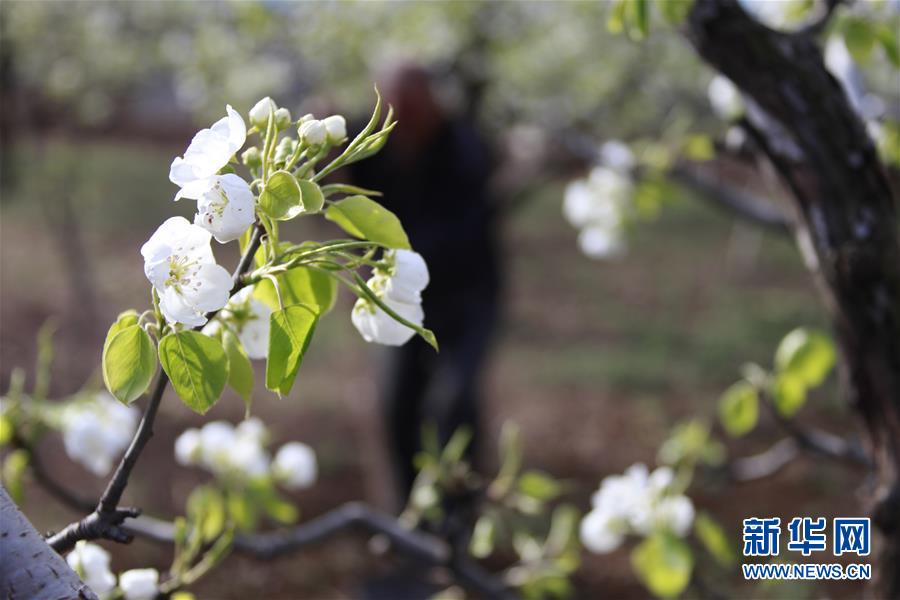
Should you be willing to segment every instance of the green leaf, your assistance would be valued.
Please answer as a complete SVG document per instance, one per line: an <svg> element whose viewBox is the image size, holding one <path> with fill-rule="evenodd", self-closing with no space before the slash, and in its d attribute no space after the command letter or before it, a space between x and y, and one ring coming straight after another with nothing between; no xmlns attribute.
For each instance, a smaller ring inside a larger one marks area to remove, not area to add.
<svg viewBox="0 0 900 600"><path fill-rule="evenodd" d="M246 413L250 411L254 379L254 372L251 362L237 337L230 331L226 329L223 333L222 340L223 346L228 359L228 384L244 401Z"/></svg>
<svg viewBox="0 0 900 600"><path fill-rule="evenodd" d="M0 414L0 448L10 443L14 435L14 425L10 418L6 415Z"/></svg>
<svg viewBox="0 0 900 600"><path fill-rule="evenodd" d="M320 211L324 205L324 196L322 191L317 183L307 180L299 179L297 182L301 191L301 200L303 207L305 213L312 213Z"/></svg>
<svg viewBox="0 0 900 600"><path fill-rule="evenodd" d="M410 248L409 240L398 218L391 212L372 200L362 195L357 195L342 199L329 206L325 213L326 218L334 222L350 235L378 243L391 248L406 249Z"/></svg>
<svg viewBox="0 0 900 600"><path fill-rule="evenodd" d="M886 23L877 29L877 37L888 60L894 68L900 68L900 35L897 31L897 21L892 24Z"/></svg>
<svg viewBox="0 0 900 600"><path fill-rule="evenodd" d="M664 20L670 25L675 26L679 25L685 20L693 5L693 0L657 0L656 4Z"/></svg>
<svg viewBox="0 0 900 600"><path fill-rule="evenodd" d="M645 586L656 596L667 598L676 596L684 590L689 583L693 566L693 556L690 548L685 542L670 534L657 534L646 539L635 548L631 555L632 567Z"/></svg>
<svg viewBox="0 0 900 600"><path fill-rule="evenodd" d="M847 17L843 23L843 34L845 43L849 52L856 61L862 63L866 63L869 59L875 46L877 40L875 32L872 26L869 22L864 19L857 17Z"/></svg>
<svg viewBox="0 0 900 600"><path fill-rule="evenodd" d="M139 320L139 314L134 310L128 310L119 314L115 322L110 327L105 339L103 348L104 354L109 343L116 334L126 328L138 324Z"/></svg>
<svg viewBox="0 0 900 600"><path fill-rule="evenodd" d="M152 339L139 325L134 324L118 331L105 344L101 363L103 380L110 393L122 403L129 404L142 395L149 387L157 366L156 354ZM116 328L117 322L111 329Z"/></svg>
<svg viewBox="0 0 900 600"><path fill-rule="evenodd" d="M169 377L176 392L189 408L200 414L207 412L218 400L228 379L228 359L224 349L219 341L195 331L184 331L170 334L162 338L159 345L159 355L162 366Z"/></svg>
<svg viewBox="0 0 900 600"><path fill-rule="evenodd" d="M743 435L752 430L758 422L759 402L757 389L747 381L742 380L734 384L724 392L719 402L719 414L722 425L729 434L736 437Z"/></svg>
<svg viewBox="0 0 900 600"><path fill-rule="evenodd" d="M646 37L649 32L649 4L648 0L629 0L629 4L632 12L632 23L634 27L629 29L629 35L634 40L640 40Z"/></svg>
<svg viewBox="0 0 900 600"><path fill-rule="evenodd" d="M473 557L480 559L486 558L493 553L497 527L496 522L493 516L486 514L478 518L473 531L469 550Z"/></svg>
<svg viewBox="0 0 900 600"><path fill-rule="evenodd" d="M259 197L259 205L265 214L276 220L287 220L292 219L304 212L304 207L301 188L295 176L287 171L279 170L270 175Z"/></svg>
<svg viewBox="0 0 900 600"><path fill-rule="evenodd" d="M224 529L226 520L226 504L221 492L216 488L209 486L199 486L193 490L188 498L186 510L190 519L200 532L204 541L209 542L218 537Z"/></svg>
<svg viewBox="0 0 900 600"><path fill-rule="evenodd" d="M18 449L11 452L5 457L2 467L2 474L3 484L12 499L18 504L22 504L24 497L24 481L25 477L28 472L29 455L27 451L23 449Z"/></svg>
<svg viewBox="0 0 900 600"><path fill-rule="evenodd" d="M289 394L318 320L318 314L310 307L303 305L294 305L272 313L270 320L270 329L269 348L266 369L266 387L281 395Z"/></svg>
<svg viewBox="0 0 900 600"><path fill-rule="evenodd" d="M799 328L792 331L781 341L775 355L775 365L779 372L787 373L803 382L806 387L814 387L820 385L828 375L836 361L836 353L833 343L826 334Z"/></svg>
<svg viewBox="0 0 900 600"><path fill-rule="evenodd" d="M520 493L527 496L543 502L551 500L559 496L562 491L562 487L560 483L553 478L541 472L532 470L524 472L520 477L518 481L518 488Z"/></svg>
<svg viewBox="0 0 900 600"><path fill-rule="evenodd" d="M627 8L627 4L628 0L617 0L610 6L608 19L607 20L607 28L610 33L617 34L621 33L624 29L625 23L625 16Z"/></svg>
<svg viewBox="0 0 900 600"><path fill-rule="evenodd" d="M802 379L788 371L778 375L773 386L773 403L778 413L785 417L791 417L798 412L800 408L804 405L807 395L807 387Z"/></svg>
<svg viewBox="0 0 900 600"><path fill-rule="evenodd" d="M265 498L264 505L266 512L271 518L282 524L291 524L295 522L299 516L299 512L293 503L287 501L279 497L275 493Z"/></svg>
<svg viewBox="0 0 900 600"><path fill-rule="evenodd" d="M736 553L723 528L708 514L703 511L697 514L694 524L694 533L709 553L718 563L724 567L729 567L736 563L737 558Z"/></svg>
<svg viewBox="0 0 900 600"><path fill-rule="evenodd" d="M303 267L295 267L277 276L281 297L285 307L300 304L315 307L320 315L328 313L334 306L337 296L337 280L327 273ZM253 295L274 310L280 309L276 292L273 284L270 280L266 279L257 284Z"/></svg>
<svg viewBox="0 0 900 600"><path fill-rule="evenodd" d="M684 143L683 150L685 156L691 160L701 162L710 160L715 157L715 150L714 145L710 137L702 134L694 134L687 137Z"/></svg>

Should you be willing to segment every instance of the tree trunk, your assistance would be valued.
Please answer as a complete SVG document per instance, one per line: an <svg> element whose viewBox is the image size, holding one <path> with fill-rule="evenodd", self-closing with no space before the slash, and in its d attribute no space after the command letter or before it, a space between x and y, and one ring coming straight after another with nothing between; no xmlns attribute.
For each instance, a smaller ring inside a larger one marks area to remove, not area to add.
<svg viewBox="0 0 900 600"><path fill-rule="evenodd" d="M4 488L0 486L0 578L0 595L7 600L66 600L70 599L97 600L97 596L84 584L61 556L51 549L11 499Z"/></svg>
<svg viewBox="0 0 900 600"><path fill-rule="evenodd" d="M839 84L826 70L821 51L813 35L803 32L789 34L770 30L745 13L736 0L696 0L686 24L686 35L703 58L732 81L755 103L747 113L753 135L791 191L798 217L794 235L828 308L841 350L841 373L847 399L864 421L878 476L871 508L881 553L874 570L878 598L900 598L900 249L896 201L873 144Z"/></svg>

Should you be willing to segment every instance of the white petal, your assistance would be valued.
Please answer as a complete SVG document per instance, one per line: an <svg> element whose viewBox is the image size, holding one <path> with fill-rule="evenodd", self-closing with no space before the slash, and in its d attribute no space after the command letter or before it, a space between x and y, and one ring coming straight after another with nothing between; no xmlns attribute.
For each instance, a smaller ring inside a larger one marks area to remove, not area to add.
<svg viewBox="0 0 900 600"><path fill-rule="evenodd" d="M337 143L346 137L346 121L344 117L340 115L332 115L322 120L322 122L326 128L328 140L332 143Z"/></svg>
<svg viewBox="0 0 900 600"><path fill-rule="evenodd" d="M384 288L385 296L395 301L410 304L417 304L421 302L421 292L429 284L429 274L427 266L422 256L412 250L397 250L392 252L390 257L394 262L393 272L386 282Z"/></svg>
<svg viewBox="0 0 900 600"><path fill-rule="evenodd" d="M204 313L193 307L182 295L178 293L174 287L167 287L160 295L160 309L166 320L170 323L181 323L190 327L197 327L205 324L207 320Z"/></svg>
<svg viewBox="0 0 900 600"><path fill-rule="evenodd" d="M623 534L617 526L615 518L607 513L595 509L588 513L582 520L580 526L580 538L586 549L594 553L603 554L611 552L618 548L623 543Z"/></svg>
<svg viewBox="0 0 900 600"><path fill-rule="evenodd" d="M626 249L624 241L621 233L618 229L610 228L603 226L588 226L581 231L578 237L578 244L580 249L586 256L596 259L606 259L620 257L625 253Z"/></svg>
<svg viewBox="0 0 900 600"><path fill-rule="evenodd" d="M212 178L210 187L203 192L198 202L198 212L195 218L195 224L211 232L221 244L239 238L255 220L254 197L247 182L233 173Z"/></svg>
<svg viewBox="0 0 900 600"><path fill-rule="evenodd" d="M380 308L363 300L359 300L354 307L351 317L352 322L365 340L385 345L397 346L405 344L416 332L395 320ZM421 305L397 302L385 296L382 301L403 318L421 327L424 318L424 314Z"/></svg>
<svg viewBox="0 0 900 600"><path fill-rule="evenodd" d="M291 489L300 489L309 487L314 483L317 477L317 463L314 451L308 446L299 442L290 442L281 447L277 453L272 464L273 475Z"/></svg>
<svg viewBox="0 0 900 600"><path fill-rule="evenodd" d="M229 272L218 264L200 264L192 274L190 284L182 287L182 292L185 298L197 311L206 312L220 309L227 303L232 285L232 280Z"/></svg>

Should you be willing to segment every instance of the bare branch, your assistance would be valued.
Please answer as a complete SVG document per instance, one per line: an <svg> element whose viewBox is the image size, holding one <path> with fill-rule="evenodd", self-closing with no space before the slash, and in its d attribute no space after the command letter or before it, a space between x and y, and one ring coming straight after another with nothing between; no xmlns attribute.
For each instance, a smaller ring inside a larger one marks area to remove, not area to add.
<svg viewBox="0 0 900 600"><path fill-rule="evenodd" d="M766 478L774 475L800 455L798 443L793 438L784 438L762 453L736 460L728 464L728 472L731 479L740 482L746 482Z"/></svg>
<svg viewBox="0 0 900 600"><path fill-rule="evenodd" d="M723 182L720 178L703 173L701 170L684 165L679 165L670 170L670 177L675 181L689 188L714 205L755 224L782 235L790 235L792 222L776 205Z"/></svg>

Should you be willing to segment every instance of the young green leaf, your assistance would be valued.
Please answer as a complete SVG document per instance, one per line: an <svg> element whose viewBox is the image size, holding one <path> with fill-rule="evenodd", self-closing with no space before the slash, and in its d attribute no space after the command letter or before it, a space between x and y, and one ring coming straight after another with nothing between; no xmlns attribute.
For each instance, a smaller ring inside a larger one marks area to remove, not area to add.
<svg viewBox="0 0 900 600"><path fill-rule="evenodd" d="M759 409L759 402L757 389L750 383L742 380L734 384L724 392L719 402L719 414L722 425L729 434L736 437L743 435L752 430L757 425Z"/></svg>
<svg viewBox="0 0 900 600"><path fill-rule="evenodd" d="M219 341L195 331L184 331L169 334L162 338L159 345L159 355L162 366L169 377L176 392L188 407L200 414L207 412L218 400L228 379L228 359L224 349Z"/></svg>
<svg viewBox="0 0 900 600"><path fill-rule="evenodd" d="M295 176L287 171L279 170L270 175L259 198L259 206L264 213L275 220L290 220L304 212L304 205L302 201L302 190Z"/></svg>
<svg viewBox="0 0 900 600"><path fill-rule="evenodd" d="M785 417L791 417L798 412L805 402L807 395L807 387L801 377L796 376L793 371L788 371L779 374L774 384L772 392L773 403L778 413Z"/></svg>
<svg viewBox="0 0 900 600"><path fill-rule="evenodd" d="M137 312L133 310L128 310L119 314L115 322L111 325L105 338L103 350L105 354L107 345L116 334L126 328L138 324L139 316Z"/></svg>
<svg viewBox="0 0 900 600"><path fill-rule="evenodd" d="M155 348L149 335L138 324L133 324L117 331L105 344L101 364L103 380L110 393L122 403L129 404L142 395L148 388L156 371L157 362ZM118 321L110 329L117 328Z"/></svg>
<svg viewBox="0 0 900 600"><path fill-rule="evenodd" d="M562 491L562 487L560 483L551 477L541 472L532 470L524 472L520 477L518 481L518 489L521 494L542 502L552 500L559 496Z"/></svg>
<svg viewBox="0 0 900 600"><path fill-rule="evenodd" d="M297 182L301 192L301 200L303 207L305 213L312 213L320 211L324 205L324 196L321 189L317 183L308 180L298 179Z"/></svg>
<svg viewBox="0 0 900 600"><path fill-rule="evenodd" d="M289 394L318 320L318 314L310 307L303 305L294 305L271 313L269 347L266 369L266 388L281 395Z"/></svg>
<svg viewBox="0 0 900 600"><path fill-rule="evenodd" d="M367 197L360 195L356 195L341 199L328 207L325 213L326 218L334 222L350 235L378 243L391 248L410 249L410 244L406 234L398 218L393 213Z"/></svg>
<svg viewBox="0 0 900 600"><path fill-rule="evenodd" d="M328 274L304 267L295 267L277 276L281 297L285 307L300 304L315 307L320 315L324 315L332 309L337 297L337 280ZM266 279L257 284L253 295L274 310L280 309L277 295L273 284L270 280Z"/></svg>
<svg viewBox="0 0 900 600"><path fill-rule="evenodd" d="M670 25L675 26L679 25L685 20L693 5L693 0L657 0L656 4L663 18Z"/></svg>
<svg viewBox="0 0 900 600"><path fill-rule="evenodd" d="M228 384L243 399L247 414L250 410L254 379L254 373L252 365L237 337L231 331L225 330L222 337L223 346L227 355L229 367L228 376Z"/></svg>
<svg viewBox="0 0 900 600"><path fill-rule="evenodd" d="M486 558L493 553L497 527L495 519L492 515L486 514L478 518L473 531L469 550L473 557L480 559Z"/></svg>
<svg viewBox="0 0 900 600"><path fill-rule="evenodd" d="M724 567L731 567L737 560L736 553L722 526L718 523L707 513L701 512L696 517L694 525L694 533L709 553L718 563Z"/></svg>
<svg viewBox="0 0 900 600"><path fill-rule="evenodd" d="M779 372L787 373L803 382L806 387L814 387L820 385L834 366L836 359L836 352L833 344L829 337L822 333L799 328L790 332L780 343L775 356L775 365Z"/></svg>
<svg viewBox="0 0 900 600"><path fill-rule="evenodd" d="M656 596L666 598L674 597L681 593L689 583L693 566L693 557L690 547L683 541L671 534L655 534L638 545L631 554L631 561L633 568L646 587Z"/></svg>

